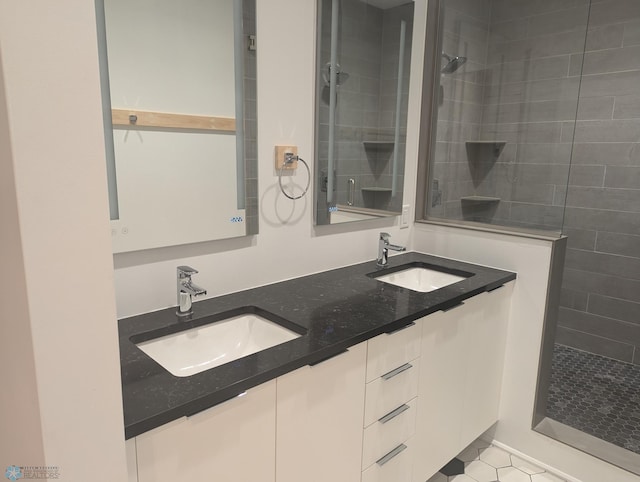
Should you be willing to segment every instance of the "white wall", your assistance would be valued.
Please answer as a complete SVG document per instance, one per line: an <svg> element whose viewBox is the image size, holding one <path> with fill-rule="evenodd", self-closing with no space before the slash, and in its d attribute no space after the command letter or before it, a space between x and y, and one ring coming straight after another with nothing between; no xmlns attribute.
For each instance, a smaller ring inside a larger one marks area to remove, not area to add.
<svg viewBox="0 0 640 482"><path fill-rule="evenodd" d="M0 51L2 66L0 84L0 173L2 190L0 211L3 279L0 283L0 307L3 346L0 362L3 385L0 454L1 471L9 464L58 466L63 481L124 481L125 467L119 365L108 216L101 104L100 100L94 6L92 2L71 0L64 2L0 1Z"/></svg>
<svg viewBox="0 0 640 482"><path fill-rule="evenodd" d="M0 54L0 219L2 227L0 231L0 265L5 275L0 277L0 340L5 341L0 353L0 380L6 389L0 390L0 425L2 432L0 439L0 468L26 461L35 464L44 464L44 449L40 435L40 417L31 329L30 323L21 235L19 228L18 207L14 182L14 175L2 71L2 59Z"/></svg>
<svg viewBox="0 0 640 482"><path fill-rule="evenodd" d="M510 322L508 334L500 413L500 420L496 426L494 436L496 440L582 482L638 482L638 477L593 457L531 430L547 288L552 242L441 226L419 224L414 227L413 242L414 250L513 271L518 275L514 288Z"/></svg>
<svg viewBox="0 0 640 482"><path fill-rule="evenodd" d="M175 305L175 267L183 263L200 270L194 281L208 290L209 297L375 258L377 251L377 234L382 229L390 232L395 244L409 244L411 229L399 230L396 219L371 221L358 225L313 227L312 194L293 203L279 193L273 159L274 146L291 144L299 146L299 155L309 163L313 173L314 92L315 0L272 0L257 3L258 73L258 132L260 235L253 237L115 255L118 316L123 317ZM415 7L416 27L413 40L411 97L408 125L406 178L404 186L405 202L411 203L415 196L415 187L420 94L426 8L426 1L420 0ZM301 165L295 177L297 184L304 187L307 173Z"/></svg>

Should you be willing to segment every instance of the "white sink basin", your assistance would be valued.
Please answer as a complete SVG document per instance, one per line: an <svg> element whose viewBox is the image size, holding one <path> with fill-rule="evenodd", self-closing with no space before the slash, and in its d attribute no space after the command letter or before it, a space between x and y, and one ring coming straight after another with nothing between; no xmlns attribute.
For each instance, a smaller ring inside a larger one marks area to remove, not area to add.
<svg viewBox="0 0 640 482"><path fill-rule="evenodd" d="M187 377L271 347L297 338L301 335L255 314L244 314L205 325L136 344L140 349L175 376Z"/></svg>
<svg viewBox="0 0 640 482"><path fill-rule="evenodd" d="M376 277L377 280L419 292L430 292L457 282L466 279L465 277L420 267L413 267L407 269L394 272L384 276Z"/></svg>

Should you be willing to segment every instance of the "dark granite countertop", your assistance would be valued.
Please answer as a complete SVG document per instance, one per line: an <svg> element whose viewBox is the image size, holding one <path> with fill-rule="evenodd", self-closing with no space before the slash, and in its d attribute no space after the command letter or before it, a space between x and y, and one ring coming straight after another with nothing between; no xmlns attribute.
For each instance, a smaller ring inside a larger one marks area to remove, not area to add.
<svg viewBox="0 0 640 482"><path fill-rule="evenodd" d="M236 396L250 388L308 364L314 364L344 351L349 347L385 332L394 331L425 315L451 307L476 294L494 289L517 277L514 273L414 252L390 257L388 267L378 268L375 261L367 262L276 283L194 303L194 314L189 321L177 320L175 307L119 320L121 368L126 439L130 438L181 417L191 415ZM304 334L296 339L189 377L175 377L138 348L134 343L208 323L232 314L247 312L270 313L272 318ZM449 272L461 271L473 275L464 280L429 293L421 293L378 281L372 275L387 274L409 263L432 265Z"/></svg>

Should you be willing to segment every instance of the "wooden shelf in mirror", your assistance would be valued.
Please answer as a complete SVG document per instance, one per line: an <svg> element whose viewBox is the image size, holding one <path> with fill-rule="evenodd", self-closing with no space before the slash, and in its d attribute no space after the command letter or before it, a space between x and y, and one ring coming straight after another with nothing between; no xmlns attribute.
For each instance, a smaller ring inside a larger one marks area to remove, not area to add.
<svg viewBox="0 0 640 482"><path fill-rule="evenodd" d="M234 133L236 129L236 124L234 118L160 112L146 111L131 109L112 109L112 123L114 128L144 128L190 130L200 130L218 132L225 132Z"/></svg>

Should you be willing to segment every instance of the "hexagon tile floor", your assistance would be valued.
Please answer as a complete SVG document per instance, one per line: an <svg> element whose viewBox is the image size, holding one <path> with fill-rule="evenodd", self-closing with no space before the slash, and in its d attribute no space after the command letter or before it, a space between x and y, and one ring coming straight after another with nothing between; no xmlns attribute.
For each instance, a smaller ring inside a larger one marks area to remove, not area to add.
<svg viewBox="0 0 640 482"><path fill-rule="evenodd" d="M547 416L557 421L634 452L640 454L640 366L615 360L556 344L554 349L551 380L548 397Z"/></svg>
<svg viewBox="0 0 640 482"><path fill-rule="evenodd" d="M517 456L481 440L474 442L457 457L465 463L465 474L447 477L440 472L426 482L566 482L565 480Z"/></svg>

